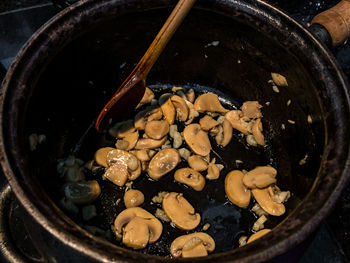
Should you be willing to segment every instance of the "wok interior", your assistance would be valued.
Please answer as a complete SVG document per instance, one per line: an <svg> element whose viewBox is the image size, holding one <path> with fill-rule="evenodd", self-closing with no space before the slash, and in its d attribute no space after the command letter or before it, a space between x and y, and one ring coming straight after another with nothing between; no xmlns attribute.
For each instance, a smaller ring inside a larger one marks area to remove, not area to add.
<svg viewBox="0 0 350 263"><path fill-rule="evenodd" d="M206 10L194 9L186 19L152 70L147 80L147 84L159 87L169 85L179 85L195 87L199 93L210 87L218 92L222 101L238 107L246 100L258 100L262 106L264 133L269 145L266 149L247 149L237 135L222 153L228 165L221 175L221 181L207 183L206 191L196 197L192 191L178 185L169 188L173 179L170 175L153 187L143 190L146 204L158 191L165 190L182 191L191 203L212 226L208 231L217 242L216 252L227 251L237 246L237 240L240 234L248 234L255 219L249 210L236 208L228 203L224 195L223 180L229 169L252 169L258 165L273 164L278 170L278 186L283 190L289 190L294 194L287 204L287 215L305 197L317 175L324 142L324 131L322 115L315 87L319 84L310 75L307 66L301 64L292 50L288 51L277 42L242 21L222 16ZM104 20L83 32L68 44L60 49L52 61L45 67L33 92L24 117L26 137L31 133L46 134L47 138L46 144L30 154L32 174L39 181L53 201L57 202L61 196L60 187L61 182L55 170L57 159L67 156L115 90L127 76L143 54L170 12L162 9L139 13L132 13L113 18L106 16ZM117 198L122 196L122 190L108 182L102 182L102 189L107 192L99 199L98 209L103 212L94 223L107 230L118 212L114 204ZM90 160L100 145L111 141L101 141L96 134L92 132L78 156L86 161ZM169 226L158 245L152 245L143 252L148 253L168 254L167 246L171 244L170 236L181 234ZM289 86L280 89L279 93L274 92L270 83L270 72L277 72L286 76ZM273 227L282 220L270 217L267 226ZM299 161L307 155L309 156L305 165L299 165ZM133 185L142 189L144 181L140 180ZM234 162L237 158L245 162L238 166ZM312 115L313 123L308 124L307 115ZM291 100L291 104L287 107L287 100ZM296 124L291 124L287 120L293 120ZM283 123L287 129L280 128Z"/></svg>

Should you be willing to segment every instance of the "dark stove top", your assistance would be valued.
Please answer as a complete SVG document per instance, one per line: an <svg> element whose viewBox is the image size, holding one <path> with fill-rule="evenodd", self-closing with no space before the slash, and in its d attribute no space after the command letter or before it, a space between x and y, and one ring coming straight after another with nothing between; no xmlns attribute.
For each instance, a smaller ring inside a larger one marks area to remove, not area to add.
<svg viewBox="0 0 350 263"><path fill-rule="evenodd" d="M23 44L31 35L38 28L58 12L61 11L59 7L54 5L48 0L2 0L0 3L0 83L7 69ZM320 263L327 263L350 262L350 186L348 186L344 192L336 207L333 211L316 232L307 242L302 243L302 246L307 246L306 251L298 262L303 263L311 263L315 262ZM3 176L0 176L0 235L6 235L6 238L0 238L0 247L6 243L15 246L8 251L0 250L0 258L1 262L32 262L38 260L38 252L30 241L29 236L24 233L22 227L24 223L20 215L20 207L11 192ZM301 23L307 26L309 21L318 13L334 5L338 2L333 0L325 1L309 0L311 1L293 0L270 0L269 2L285 11ZM333 50L334 55L348 79L350 75L350 44L348 43ZM76 0L61 1L63 0L52 0L53 2L62 4L74 2Z"/></svg>

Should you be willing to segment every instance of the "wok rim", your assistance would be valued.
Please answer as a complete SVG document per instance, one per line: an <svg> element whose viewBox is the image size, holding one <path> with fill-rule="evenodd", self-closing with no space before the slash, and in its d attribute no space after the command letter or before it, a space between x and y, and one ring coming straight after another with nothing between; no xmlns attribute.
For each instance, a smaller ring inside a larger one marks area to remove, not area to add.
<svg viewBox="0 0 350 263"><path fill-rule="evenodd" d="M66 245L86 255L95 260L106 262L134 261L142 259L146 261L164 261L164 257L143 254L122 248L93 236L82 229L74 223L56 207L55 208L67 225L67 229L60 229L58 225L48 219L46 215L41 212L43 207L35 198L26 186L17 177L10 159L12 158L4 134L9 131L11 132L11 127L6 125L6 113L5 104L8 99L9 88L13 82L14 74L21 74L21 64L25 58L36 50L31 49L46 40L37 36L49 36L48 32L63 21L68 21L83 9L93 10L111 2L122 5L127 1L120 0L106 0L102 1L86 0L75 4L59 13L38 30L22 48L6 75L2 86L0 98L1 107L0 112L0 155L2 168L16 197L35 220L56 238ZM349 152L349 141L342 141L349 129L344 116L338 124L346 129L335 139L335 146L340 146L335 159L328 160L323 156L320 166L326 169L326 165L334 166L334 162L339 166L335 168L340 169L335 176L339 179L334 188L323 198L325 203L318 206L306 216L306 220L297 224L298 230L283 239L273 239L273 233L278 232L287 220L293 219L300 210L301 205L311 200L312 190L310 192L284 222L276 227L272 234L268 234L259 240L243 247L226 252L211 255L205 258L199 258L194 261L209 262L214 261L243 262L258 262L268 260L285 252L300 243L314 231L335 204L350 177L349 168L350 163ZM338 81L339 86L332 98L337 102L341 101L342 109L336 108L340 116L349 115L350 110L349 101L348 86L342 72L330 52L305 28L282 11L263 1L213 0L212 2L239 8L252 10L256 9L266 16L277 15L276 19L285 24L293 24L296 28L297 32L305 41L313 43L317 47L317 51L337 75L332 77ZM320 169L317 178L328 171ZM324 150L325 155L331 150L328 144ZM113 254L107 249L114 249ZM82 238L86 239L81 242Z"/></svg>

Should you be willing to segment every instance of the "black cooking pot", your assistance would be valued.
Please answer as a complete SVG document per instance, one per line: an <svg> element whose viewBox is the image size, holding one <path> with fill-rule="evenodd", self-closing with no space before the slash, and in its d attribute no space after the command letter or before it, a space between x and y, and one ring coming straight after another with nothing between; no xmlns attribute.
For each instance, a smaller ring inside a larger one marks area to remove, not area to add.
<svg viewBox="0 0 350 263"><path fill-rule="evenodd" d="M149 75L147 84L162 85L168 84L191 85L200 93L211 87L218 92L223 100L237 106L247 100L257 100L264 105L264 132L270 147L263 150L248 150L244 147L227 151L227 157L233 160L244 158L247 162L241 166L233 163L231 168L250 169L257 164L273 163L279 172L278 185L283 189L292 191L293 195L287 206L287 215L282 222L272 220L273 231L255 242L233 250L238 237L237 233L227 232L225 237L233 237L221 241L216 254L192 261L215 262L258 262L270 259L285 252L301 242L312 233L336 202L349 176L349 99L346 82L334 59L327 49L304 28L282 12L263 2L250 0L242 1L207 0L198 2L172 40ZM35 223L40 225L45 231L32 233L34 228L28 226L28 230L38 241L45 261L70 262L156 262L168 260L156 255L150 255L125 249L87 233L65 215L54 203L58 200L60 183L55 170L57 159L68 155L106 102L142 55L168 15L174 1L156 0L92 0L69 7L52 19L31 38L21 51L5 77L1 92L1 163L5 174L16 196L30 215L28 225ZM268 82L271 72L278 72L287 77L289 85L276 94ZM46 142L33 152L29 151L28 136L33 133L46 134ZM90 143L87 137L88 146L80 148L80 158L91 158L92 150L99 142ZM100 197L108 223L116 214L116 210ZM212 198L222 196L222 186L218 183L210 192ZM145 198L151 198L159 189L150 189ZM247 224L242 220L234 224ZM306 160L305 164L299 163L302 159ZM257 162L249 162L251 157Z"/></svg>

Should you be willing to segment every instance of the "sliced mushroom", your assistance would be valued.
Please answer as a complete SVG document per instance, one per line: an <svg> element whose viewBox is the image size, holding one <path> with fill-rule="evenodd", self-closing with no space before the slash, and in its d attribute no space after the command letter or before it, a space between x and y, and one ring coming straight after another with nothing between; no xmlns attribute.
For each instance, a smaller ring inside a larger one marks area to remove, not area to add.
<svg viewBox="0 0 350 263"><path fill-rule="evenodd" d="M163 114L161 108L159 108L161 107L157 108L151 112L147 118L147 121L160 120L163 116Z"/></svg>
<svg viewBox="0 0 350 263"><path fill-rule="evenodd" d="M174 175L174 179L179 182L187 185L193 188L194 190L199 191L200 191L204 188L205 184L205 180L203 176L198 172L193 169L189 168L181 168L176 171Z"/></svg>
<svg viewBox="0 0 350 263"><path fill-rule="evenodd" d="M192 123L195 118L199 116L199 112L194 109L194 105L190 102L186 100L187 101L185 101L189 109L189 113L188 120L184 123L187 125Z"/></svg>
<svg viewBox="0 0 350 263"><path fill-rule="evenodd" d="M126 192L125 191L124 198L124 203L127 208L140 206L144 201L144 196L142 192L138 190L131 189Z"/></svg>
<svg viewBox="0 0 350 263"><path fill-rule="evenodd" d="M193 152L197 154L202 156L206 156L210 153L211 147L209 139L207 132L203 131L200 126L199 124L189 124L184 130L184 138L188 146L190 147Z"/></svg>
<svg viewBox="0 0 350 263"><path fill-rule="evenodd" d="M176 111L174 106L171 100L171 98L170 97L167 101L160 105L162 111L164 116L164 118L171 126L174 123L175 119Z"/></svg>
<svg viewBox="0 0 350 263"><path fill-rule="evenodd" d="M186 94L187 100L192 103L194 102L195 98L195 93L193 89L189 89Z"/></svg>
<svg viewBox="0 0 350 263"><path fill-rule="evenodd" d="M155 149L160 147L166 142L167 138L167 136L166 136L159 140L158 140L146 138L139 139L134 148L138 150L147 149Z"/></svg>
<svg viewBox="0 0 350 263"><path fill-rule="evenodd" d="M252 193L256 201L258 202L262 209L263 209L269 214L275 216L279 216L285 213L285 206L281 203L275 202L272 198L271 191L269 191L270 186L269 188L259 189L252 189Z"/></svg>
<svg viewBox="0 0 350 263"><path fill-rule="evenodd" d="M264 135L262 133L263 128L262 126L261 119L256 119L254 123L252 128L252 132L256 142L260 145L264 146L265 144Z"/></svg>
<svg viewBox="0 0 350 263"><path fill-rule="evenodd" d="M167 215L175 225L177 228L184 230L191 230L195 228L199 225L201 216L197 212L196 214L194 209L189 202L185 199L181 193L172 192L167 194L166 194L164 198L162 203L163 209Z"/></svg>
<svg viewBox="0 0 350 263"><path fill-rule="evenodd" d="M141 100L137 106L136 109L137 109L143 105L151 102L154 98L155 97L153 91L150 89L146 87L145 92Z"/></svg>
<svg viewBox="0 0 350 263"><path fill-rule="evenodd" d="M226 194L231 202L236 205L243 208L248 206L250 202L251 195L251 191L247 188L244 186L243 181L244 173L238 170L234 170L230 172L226 175L225 182L225 190Z"/></svg>
<svg viewBox="0 0 350 263"><path fill-rule="evenodd" d="M286 78L282 75L278 73L271 73L271 75L273 82L277 85L282 87L284 86L288 86L288 84Z"/></svg>
<svg viewBox="0 0 350 263"><path fill-rule="evenodd" d="M148 121L145 126L145 132L149 138L150 138L158 140L164 137L169 131L169 125L167 121L163 120L157 120L153 121Z"/></svg>
<svg viewBox="0 0 350 263"><path fill-rule="evenodd" d="M220 171L218 167L215 163L209 163L208 166L208 172L206 176L207 179L212 180L218 179L220 175Z"/></svg>
<svg viewBox="0 0 350 263"><path fill-rule="evenodd" d="M245 186L251 189L258 188L264 188L272 184L276 183L276 178L277 172L275 168L268 166L260 166L262 167L257 167L254 169L245 174L243 178L243 182Z"/></svg>
<svg viewBox="0 0 350 263"><path fill-rule="evenodd" d="M103 167L107 167L107 153L111 151L116 149L112 147L103 147L96 151L94 155L94 159L97 164L103 166Z"/></svg>
<svg viewBox="0 0 350 263"><path fill-rule="evenodd" d="M250 122L246 122L242 117L242 112L239 110L231 110L225 114L225 118L230 122L233 128L238 130L244 134L247 135L251 133L251 124Z"/></svg>
<svg viewBox="0 0 350 263"><path fill-rule="evenodd" d="M162 232L163 228L161 222L151 214L145 210L141 208L137 207L133 207L125 210L120 213L115 220L114 225L115 232L118 239L121 239L123 236L123 243L128 246L136 249L140 249L145 247L148 243L152 243L156 242L159 238ZM128 226L131 222L131 224L128 228Z"/></svg>
<svg viewBox="0 0 350 263"><path fill-rule="evenodd" d="M139 132L138 131L134 131L136 132L129 133L122 139L127 142L128 142L128 145L125 150L129 151L130 150L134 148L138 140L139 136Z"/></svg>
<svg viewBox="0 0 350 263"><path fill-rule="evenodd" d="M135 131L134 123L132 119L125 121L117 123L108 130L110 131L108 131L111 136L119 138L124 138L127 134Z"/></svg>
<svg viewBox="0 0 350 263"><path fill-rule="evenodd" d="M207 115L206 115L202 118L201 118L199 122L202 130L207 131L208 131L217 126L218 124L219 126L219 122L218 122L211 117Z"/></svg>
<svg viewBox="0 0 350 263"><path fill-rule="evenodd" d="M94 201L100 194L101 193L101 189L97 181L93 180L89 181L73 182L70 182L64 185L64 193L66 198L70 200L75 204L88 204Z"/></svg>
<svg viewBox="0 0 350 263"><path fill-rule="evenodd" d="M212 112L225 113L229 111L223 107L220 102L217 95L213 93L206 93L201 95L195 100L194 105L194 109L199 112L203 113L204 112Z"/></svg>
<svg viewBox="0 0 350 263"><path fill-rule="evenodd" d="M223 123L223 138L220 144L220 145L224 147L228 145L232 138L233 129L231 124L230 123L226 118Z"/></svg>
<svg viewBox="0 0 350 263"><path fill-rule="evenodd" d="M193 155L189 157L188 157L187 161L188 161L189 166L193 169L197 171L205 171L208 167L208 163L201 157L197 155Z"/></svg>
<svg viewBox="0 0 350 263"><path fill-rule="evenodd" d="M135 129L140 130L144 130L149 117L152 116L158 116L159 114L159 108L155 106L147 106L146 109L139 112L135 115L134 121L134 125ZM160 114L160 119L162 116L162 114ZM154 119L153 117L152 119Z"/></svg>
<svg viewBox="0 0 350 263"><path fill-rule="evenodd" d="M141 149L143 150L135 150L130 152L135 155L140 161L148 161L152 158L149 155L148 151L145 149Z"/></svg>
<svg viewBox="0 0 350 263"><path fill-rule="evenodd" d="M170 99L174 106L176 110L177 115L177 119L178 119L183 122L185 122L187 119L189 114L189 110L187 105L184 99L179 96L175 95L170 98Z"/></svg>
<svg viewBox="0 0 350 263"><path fill-rule="evenodd" d="M262 107L259 103L258 101L247 101L242 104L241 109L243 116L248 118L255 119L260 118L262 117L261 110L260 110Z"/></svg>
<svg viewBox="0 0 350 263"><path fill-rule="evenodd" d="M248 243L252 242L257 239L261 237L271 231L271 229L263 229L259 231L250 236L247 242Z"/></svg>
<svg viewBox="0 0 350 263"><path fill-rule="evenodd" d="M197 257L204 256L208 255L208 252L213 252L215 248L215 242L211 236L205 233L201 232L197 232L190 234L181 236L175 239L172 243L170 249L172 257L178 258Z"/></svg>
<svg viewBox="0 0 350 263"><path fill-rule="evenodd" d="M107 168L103 176L110 181L115 184L121 187L125 184L128 178L128 172L127 165L124 164L120 162L117 162L111 166Z"/></svg>
<svg viewBox="0 0 350 263"><path fill-rule="evenodd" d="M118 166L111 169L110 174L106 174L108 169L106 170L105 174L106 178L112 181L113 183L114 179L111 178L120 178L115 174L118 173L118 169L120 169L120 173L124 173L126 167L128 174L128 179L133 180L137 179L140 176L141 172L141 164L139 160L131 153L121 150L115 149L107 153L107 163L110 167L118 165Z"/></svg>
<svg viewBox="0 0 350 263"><path fill-rule="evenodd" d="M164 149L158 152L152 159L149 164L148 170L148 174L152 179L157 180L174 169L178 164L181 160L179 154L175 149L171 148L169 149Z"/></svg>

